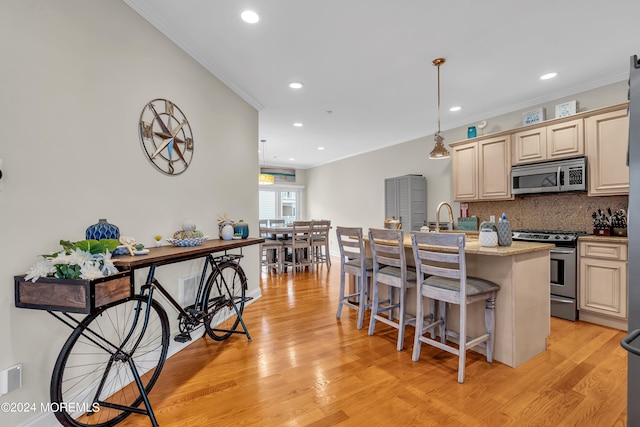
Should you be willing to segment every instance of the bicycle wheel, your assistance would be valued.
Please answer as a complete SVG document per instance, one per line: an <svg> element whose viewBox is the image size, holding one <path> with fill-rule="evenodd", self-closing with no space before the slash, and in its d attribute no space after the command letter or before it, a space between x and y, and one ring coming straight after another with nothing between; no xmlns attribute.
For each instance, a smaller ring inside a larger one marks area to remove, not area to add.
<svg viewBox="0 0 640 427"><path fill-rule="evenodd" d="M133 375L130 360L135 366L147 394L153 387L164 365L169 343L169 324L166 312L158 302L152 300L146 330L143 324L149 299L145 296L135 295L132 299L105 308L86 317L74 330L64 345L55 364L51 382L50 395L55 415L62 424L68 426L110 426L118 423L132 412L128 407L138 407L143 399Z"/></svg>
<svg viewBox="0 0 640 427"><path fill-rule="evenodd" d="M210 319L205 321L205 328L210 337L217 341L222 341L228 338L238 326L244 309L247 280L243 270L236 262L223 262L209 276L203 299L202 308Z"/></svg>

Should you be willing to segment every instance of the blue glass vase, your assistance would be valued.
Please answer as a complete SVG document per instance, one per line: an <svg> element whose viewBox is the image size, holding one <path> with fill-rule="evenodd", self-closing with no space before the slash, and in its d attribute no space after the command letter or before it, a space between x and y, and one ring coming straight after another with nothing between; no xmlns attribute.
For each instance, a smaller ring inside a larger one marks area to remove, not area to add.
<svg viewBox="0 0 640 427"><path fill-rule="evenodd" d="M242 239L244 239L248 238L249 232L249 228L247 223L246 223L242 220L238 221L240 222L234 224L234 234L240 234Z"/></svg>
<svg viewBox="0 0 640 427"><path fill-rule="evenodd" d="M99 219L98 223L92 225L87 228L85 235L87 240L119 239L120 235L120 232L118 227L112 224L108 223L106 219Z"/></svg>

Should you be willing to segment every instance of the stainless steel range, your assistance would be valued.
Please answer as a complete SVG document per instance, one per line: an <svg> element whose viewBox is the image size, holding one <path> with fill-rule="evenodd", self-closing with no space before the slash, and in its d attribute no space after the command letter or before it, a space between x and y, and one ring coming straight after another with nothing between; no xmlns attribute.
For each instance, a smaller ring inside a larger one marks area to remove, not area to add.
<svg viewBox="0 0 640 427"><path fill-rule="evenodd" d="M557 246L550 251L551 266L550 271L551 316L574 321L578 319L577 298L577 238L586 232L549 230L517 230L512 233L513 240L551 243Z"/></svg>

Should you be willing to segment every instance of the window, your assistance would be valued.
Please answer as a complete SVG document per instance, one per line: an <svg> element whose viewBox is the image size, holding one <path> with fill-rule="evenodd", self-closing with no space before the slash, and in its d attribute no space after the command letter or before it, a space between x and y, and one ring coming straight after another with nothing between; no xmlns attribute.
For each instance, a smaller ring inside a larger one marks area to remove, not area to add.
<svg viewBox="0 0 640 427"><path fill-rule="evenodd" d="M259 189L259 219L283 219L287 222L292 222L301 218L302 195L303 193L302 189L286 187L277 188Z"/></svg>

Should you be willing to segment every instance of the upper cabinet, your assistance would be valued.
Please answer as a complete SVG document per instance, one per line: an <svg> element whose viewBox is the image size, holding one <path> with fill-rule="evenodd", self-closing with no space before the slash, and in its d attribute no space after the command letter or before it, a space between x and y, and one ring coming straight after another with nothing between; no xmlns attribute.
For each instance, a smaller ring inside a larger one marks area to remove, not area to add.
<svg viewBox="0 0 640 427"><path fill-rule="evenodd" d="M453 156L452 164L454 197L454 201L495 200L512 199L509 180L511 163L511 139L509 135L486 138L458 144L452 146Z"/></svg>
<svg viewBox="0 0 640 427"><path fill-rule="evenodd" d="M622 195L629 194L629 168L626 163L626 155L628 147L629 122L627 107L585 118L586 142L586 151L588 158L588 177L589 181L588 192L590 196Z"/></svg>
<svg viewBox="0 0 640 427"><path fill-rule="evenodd" d="M571 120L539 127L525 129L513 134L514 144L514 153L513 164L520 164L572 157L584 155L584 141L583 118Z"/></svg>
<svg viewBox="0 0 640 427"><path fill-rule="evenodd" d="M586 155L588 167L588 196L624 195L629 193L629 169L625 162L628 145L629 122L626 103L580 113L536 124L450 144L453 153L452 170L454 201L506 200L513 199L511 192L510 172L512 165L531 163Z"/></svg>
<svg viewBox="0 0 640 427"><path fill-rule="evenodd" d="M452 177L453 183L454 201L469 201L478 200L478 175L477 171L478 165L478 148L477 141L464 144L452 146Z"/></svg>

